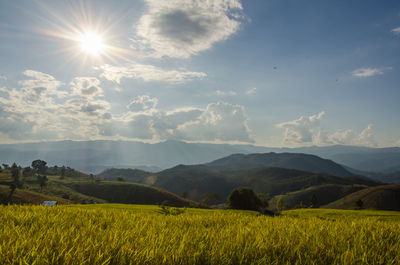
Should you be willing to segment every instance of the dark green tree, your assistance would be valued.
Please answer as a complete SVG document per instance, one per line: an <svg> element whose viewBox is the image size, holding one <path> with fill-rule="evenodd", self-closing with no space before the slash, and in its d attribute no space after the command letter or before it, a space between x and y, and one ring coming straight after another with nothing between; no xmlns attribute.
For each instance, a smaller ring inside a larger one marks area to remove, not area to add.
<svg viewBox="0 0 400 265"><path fill-rule="evenodd" d="M46 176L38 175L37 176L38 182L40 186L40 190L42 191L43 187L45 187L47 184L48 178Z"/></svg>
<svg viewBox="0 0 400 265"><path fill-rule="evenodd" d="M47 162L37 159L39 160L34 160L31 165L35 170L38 174L45 174L46 172L47 166Z"/></svg>
<svg viewBox="0 0 400 265"><path fill-rule="evenodd" d="M65 166L62 166L60 172L60 179L64 179L65 178L65 174L66 170Z"/></svg>
<svg viewBox="0 0 400 265"><path fill-rule="evenodd" d="M318 202L316 194L313 194L310 200L310 207L313 208L318 208Z"/></svg>
<svg viewBox="0 0 400 265"><path fill-rule="evenodd" d="M19 178L19 169L15 162L13 163L10 169L11 172L12 180L9 187L10 187L10 192L8 201L11 203L12 201L12 196L15 191L17 187L21 187L22 185Z"/></svg>
<svg viewBox="0 0 400 265"><path fill-rule="evenodd" d="M284 196L280 196L277 201L276 207L278 211L283 211L285 208L285 203L283 197Z"/></svg>
<svg viewBox="0 0 400 265"><path fill-rule="evenodd" d="M356 209L363 209L363 201L360 199L355 202Z"/></svg>
<svg viewBox="0 0 400 265"><path fill-rule="evenodd" d="M117 180L121 182L125 181L123 177L118 177Z"/></svg>
<svg viewBox="0 0 400 265"><path fill-rule="evenodd" d="M230 208L234 209L253 210L259 210L263 205L262 201L252 189L248 187L241 187L233 190L228 197L227 202Z"/></svg>

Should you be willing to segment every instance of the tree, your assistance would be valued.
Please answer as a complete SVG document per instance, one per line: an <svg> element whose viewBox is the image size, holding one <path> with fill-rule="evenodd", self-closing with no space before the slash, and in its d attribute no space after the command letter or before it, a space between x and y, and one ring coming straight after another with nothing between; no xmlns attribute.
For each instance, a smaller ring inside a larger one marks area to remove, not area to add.
<svg viewBox="0 0 400 265"><path fill-rule="evenodd" d="M65 166L62 166L61 169L60 175L60 179L64 179L65 178L65 174L66 170Z"/></svg>
<svg viewBox="0 0 400 265"><path fill-rule="evenodd" d="M218 193L212 192L208 192L201 195L202 199L201 198L201 203L207 204L214 203L218 202L220 199L220 195Z"/></svg>
<svg viewBox="0 0 400 265"><path fill-rule="evenodd" d="M285 208L285 203L283 197L284 196L279 196L279 199L277 201L276 207L278 211L283 211Z"/></svg>
<svg viewBox="0 0 400 265"><path fill-rule="evenodd" d="M318 204L317 206L318 202L316 194L313 194L310 200L310 207L313 208L317 208L318 206Z"/></svg>
<svg viewBox="0 0 400 265"><path fill-rule="evenodd" d="M40 189L42 192L42 188L47 185L48 178L46 176L38 175L37 177L40 187Z"/></svg>
<svg viewBox="0 0 400 265"><path fill-rule="evenodd" d="M363 207L363 201L360 199L355 202L356 209L362 209Z"/></svg>
<svg viewBox="0 0 400 265"><path fill-rule="evenodd" d="M37 159L39 160L34 160L31 165L35 170L38 174L45 174L47 167L47 162Z"/></svg>
<svg viewBox="0 0 400 265"><path fill-rule="evenodd" d="M2 164L4 169L9 169L9 165L4 163Z"/></svg>
<svg viewBox="0 0 400 265"><path fill-rule="evenodd" d="M11 203L13 193L15 192L16 188L21 186L21 183L19 179L19 169L15 162L13 163L10 169L12 178L12 180L9 187L10 187L10 192L8 201Z"/></svg>
<svg viewBox="0 0 400 265"><path fill-rule="evenodd" d="M123 177L118 177L117 180L121 182L125 181Z"/></svg>
<svg viewBox="0 0 400 265"><path fill-rule="evenodd" d="M14 182L16 186L18 186L20 181L19 180L19 169L17 165L15 164L17 163L13 163L10 170L11 170L12 180L13 184Z"/></svg>
<svg viewBox="0 0 400 265"><path fill-rule="evenodd" d="M34 172L31 167L25 167L24 169L23 167L22 174L23 178L32 177L34 174Z"/></svg>
<svg viewBox="0 0 400 265"><path fill-rule="evenodd" d="M263 205L262 201L261 200L251 188L247 187L240 187L240 188L232 190L232 191L228 197L227 202L230 208L234 209L251 210L259 210Z"/></svg>

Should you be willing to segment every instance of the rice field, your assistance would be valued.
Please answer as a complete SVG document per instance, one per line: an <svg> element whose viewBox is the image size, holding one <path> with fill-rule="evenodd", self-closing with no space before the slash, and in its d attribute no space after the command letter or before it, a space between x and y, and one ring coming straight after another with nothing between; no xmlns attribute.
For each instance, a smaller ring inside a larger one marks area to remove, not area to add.
<svg viewBox="0 0 400 265"><path fill-rule="evenodd" d="M248 211L189 209L174 212L171 208L166 212L156 206L146 206L105 204L103 205L78 205L49 207L33 206L0 206L0 264L400 264L400 213L394 212L324 210L317 209L289 211L278 217L267 217Z"/></svg>

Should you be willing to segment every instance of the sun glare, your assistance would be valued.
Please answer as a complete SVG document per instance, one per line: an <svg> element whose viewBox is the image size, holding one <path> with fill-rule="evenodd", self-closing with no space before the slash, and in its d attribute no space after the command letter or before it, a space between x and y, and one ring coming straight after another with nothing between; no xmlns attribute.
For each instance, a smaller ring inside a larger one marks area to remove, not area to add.
<svg viewBox="0 0 400 265"><path fill-rule="evenodd" d="M106 46L101 36L98 34L94 32L84 32L79 38L80 47L84 52L94 56L97 56L104 52L106 48Z"/></svg>

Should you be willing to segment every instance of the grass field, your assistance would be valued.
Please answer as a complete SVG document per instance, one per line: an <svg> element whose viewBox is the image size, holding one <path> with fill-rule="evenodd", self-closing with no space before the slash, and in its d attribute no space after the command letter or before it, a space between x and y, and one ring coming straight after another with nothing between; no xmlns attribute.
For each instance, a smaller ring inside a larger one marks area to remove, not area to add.
<svg viewBox="0 0 400 265"><path fill-rule="evenodd" d="M156 206L105 204L96 205L69 205L52 207L30 206L0 206L0 264L400 264L400 213L379 211L351 211L315 209L288 211L277 217L262 216L254 212L246 211L187 209L177 215L170 215Z"/></svg>

